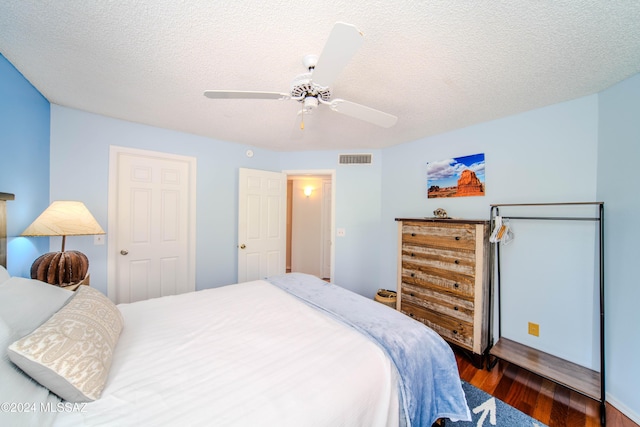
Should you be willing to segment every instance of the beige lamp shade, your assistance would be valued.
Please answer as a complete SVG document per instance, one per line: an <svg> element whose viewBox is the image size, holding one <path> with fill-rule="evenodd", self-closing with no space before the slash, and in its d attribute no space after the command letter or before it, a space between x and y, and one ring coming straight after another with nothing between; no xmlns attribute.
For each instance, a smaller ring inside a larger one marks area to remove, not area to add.
<svg viewBox="0 0 640 427"><path fill-rule="evenodd" d="M22 234L22 236L62 236L62 252L53 252L45 254L36 259L31 268L31 277L58 286L64 286L76 284L83 280L87 274L88 268L88 258L79 251L65 251L65 244L66 236L106 234L83 203L76 201L54 201Z"/></svg>
<svg viewBox="0 0 640 427"><path fill-rule="evenodd" d="M83 203L78 201L54 201L22 234L22 236L58 236L87 235L106 234L101 227Z"/></svg>

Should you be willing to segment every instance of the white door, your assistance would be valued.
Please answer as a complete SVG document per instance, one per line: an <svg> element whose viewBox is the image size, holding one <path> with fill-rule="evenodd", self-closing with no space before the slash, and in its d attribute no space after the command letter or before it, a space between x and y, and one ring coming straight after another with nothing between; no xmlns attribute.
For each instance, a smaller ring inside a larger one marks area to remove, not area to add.
<svg viewBox="0 0 640 427"><path fill-rule="evenodd" d="M238 228L238 283L242 282L265 278L271 276L286 273L286 204L287 174L253 169L239 168L239 205Z"/></svg>
<svg viewBox="0 0 640 427"><path fill-rule="evenodd" d="M109 249L111 255L115 258L114 269L115 284L110 284L115 292L115 301L119 303L132 302L161 296L178 294L195 290L195 244L194 219L195 159L139 150L116 150L109 161L115 162L113 171L116 177L115 194L110 200ZM112 216L115 223L111 223Z"/></svg>

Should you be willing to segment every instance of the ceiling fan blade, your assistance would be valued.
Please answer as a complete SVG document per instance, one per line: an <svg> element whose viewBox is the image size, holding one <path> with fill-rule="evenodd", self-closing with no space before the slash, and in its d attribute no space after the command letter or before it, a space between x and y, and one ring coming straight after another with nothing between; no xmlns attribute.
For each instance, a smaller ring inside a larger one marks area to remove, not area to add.
<svg viewBox="0 0 640 427"><path fill-rule="evenodd" d="M383 127L388 128L394 126L397 121L397 117L393 115L362 105L340 99L335 99L328 104L333 111L358 119Z"/></svg>
<svg viewBox="0 0 640 427"><path fill-rule="evenodd" d="M332 30L314 69L312 75L313 82L324 87L328 87L343 69L363 43L363 35L354 25L338 22L334 26Z"/></svg>
<svg viewBox="0 0 640 427"><path fill-rule="evenodd" d="M217 90L208 90L204 92L204 96L214 99L263 99L286 100L291 98L290 94L274 92L248 91L239 91Z"/></svg>

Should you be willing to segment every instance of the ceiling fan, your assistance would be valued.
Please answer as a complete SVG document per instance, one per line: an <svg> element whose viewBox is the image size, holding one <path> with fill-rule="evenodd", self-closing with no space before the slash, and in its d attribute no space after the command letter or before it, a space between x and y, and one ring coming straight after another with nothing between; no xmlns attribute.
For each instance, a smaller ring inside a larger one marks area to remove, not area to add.
<svg viewBox="0 0 640 427"><path fill-rule="evenodd" d="M309 72L297 76L292 80L290 93L276 92L221 90L208 90L203 93L206 97L214 99L252 99L293 100L302 103L302 109L298 114L303 116L300 129L304 129L304 114L309 114L320 105L327 105L333 111L386 128L393 126L397 121L397 117L393 115L359 104L341 99L332 99L330 85L346 65L361 45L363 41L363 35L354 25L338 22L334 26L320 56L314 55L306 55L303 59L303 63Z"/></svg>

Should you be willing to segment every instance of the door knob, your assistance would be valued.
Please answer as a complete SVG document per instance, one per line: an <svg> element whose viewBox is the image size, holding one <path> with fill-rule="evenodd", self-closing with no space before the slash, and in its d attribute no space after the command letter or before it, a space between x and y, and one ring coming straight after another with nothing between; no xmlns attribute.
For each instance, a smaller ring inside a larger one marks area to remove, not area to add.
<svg viewBox="0 0 640 427"><path fill-rule="evenodd" d="M246 245L245 244L241 244L240 247L240 249L245 249L246 247Z"/></svg>
<svg viewBox="0 0 640 427"><path fill-rule="evenodd" d="M124 250L124 249L120 251L121 256L122 255L126 255L128 254L128 250Z"/></svg>

